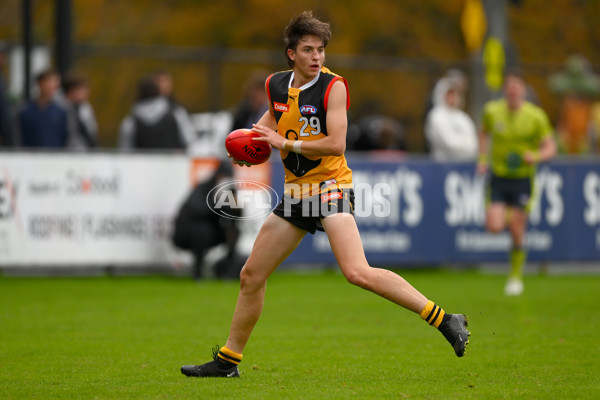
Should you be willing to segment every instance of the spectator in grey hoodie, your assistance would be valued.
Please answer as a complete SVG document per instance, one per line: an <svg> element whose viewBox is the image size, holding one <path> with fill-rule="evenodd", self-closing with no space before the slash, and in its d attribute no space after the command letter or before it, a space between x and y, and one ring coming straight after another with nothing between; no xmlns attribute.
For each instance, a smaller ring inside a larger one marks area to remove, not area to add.
<svg viewBox="0 0 600 400"><path fill-rule="evenodd" d="M185 150L196 138L196 133L188 115L184 108L172 102L166 97L161 95L155 80L151 77L142 79L138 86L138 98L129 115L124 118L119 129L119 148L126 150L138 149L155 150L160 149Z"/></svg>

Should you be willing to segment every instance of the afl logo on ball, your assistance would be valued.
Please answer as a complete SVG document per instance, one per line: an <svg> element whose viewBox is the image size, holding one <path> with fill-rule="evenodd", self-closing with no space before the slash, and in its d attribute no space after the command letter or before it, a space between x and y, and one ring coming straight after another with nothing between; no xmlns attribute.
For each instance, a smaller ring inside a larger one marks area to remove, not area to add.
<svg viewBox="0 0 600 400"><path fill-rule="evenodd" d="M300 112L303 114L313 115L317 113L317 110L315 106L309 105L305 105L300 108Z"/></svg>

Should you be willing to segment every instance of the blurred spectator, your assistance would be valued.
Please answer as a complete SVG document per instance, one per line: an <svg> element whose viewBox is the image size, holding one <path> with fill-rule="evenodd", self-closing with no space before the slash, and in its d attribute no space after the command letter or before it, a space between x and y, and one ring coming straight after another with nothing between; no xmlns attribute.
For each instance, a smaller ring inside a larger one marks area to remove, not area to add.
<svg viewBox="0 0 600 400"><path fill-rule="evenodd" d="M588 61L580 56L572 56L567 59L564 71L552 75L549 80L549 85L552 91L561 96L561 108L557 130L559 142L559 148L564 152L571 154L578 154L587 152L591 149L588 140L588 132L591 116L591 110L592 100L600 95L600 78L594 74Z"/></svg>
<svg viewBox="0 0 600 400"><path fill-rule="evenodd" d="M152 74L152 78L158 88L160 95L166 98L173 104L181 105L175 98L173 90L173 82L172 75L168 72L164 70L157 70Z"/></svg>
<svg viewBox="0 0 600 400"><path fill-rule="evenodd" d="M152 77L139 80L137 101L134 105L130 114L122 121L119 131L119 148L124 149L185 149L196 139L196 133L188 115L184 108L172 102L160 93L159 89L153 78Z"/></svg>
<svg viewBox="0 0 600 400"><path fill-rule="evenodd" d="M0 42L0 147L14 146L14 140L12 127L10 103L9 103L5 84L4 82L3 69L6 59L6 45L4 42Z"/></svg>
<svg viewBox="0 0 600 400"><path fill-rule="evenodd" d="M448 78L452 79L455 83L455 88L457 92L458 98L458 102L457 107L463 109L465 104L465 100L466 94L468 90L468 79L465 73L461 70L457 68L451 68L437 81L428 96L426 102L423 118L425 120L428 114L434 106L434 99L437 85L444 80Z"/></svg>
<svg viewBox="0 0 600 400"><path fill-rule="evenodd" d="M213 211L216 201L214 196L209 196L210 191L218 185L232 178L232 165L227 162L221 162L212 177L205 182L199 184L193 189L180 208L174 223L174 231L172 239L175 246L192 252L194 256L193 277L198 280L204 276L204 260L206 253L209 249L222 244L227 244L227 253L223 260L216 263L215 274L217 278L238 278L243 262L235 252L239 231L237 224L237 220L220 215ZM221 209L229 216L235 215L234 209L229 208L225 210ZM214 201L210 205L209 201Z"/></svg>
<svg viewBox="0 0 600 400"><path fill-rule="evenodd" d="M252 129L252 124L257 122L268 109L268 97L265 88L265 82L268 75L262 72L255 72L246 83L245 92L245 96L239 104L234 114L232 130L244 128Z"/></svg>
<svg viewBox="0 0 600 400"><path fill-rule="evenodd" d="M451 68L437 81L427 97L422 118L423 125L425 125L427 117L434 106L434 99L437 87L442 81L448 78L452 79L455 83L455 87L457 98L457 102L456 108L463 109L465 104L465 99L468 88L468 80L466 74L461 70L457 68ZM429 147L430 143L425 139L425 151L430 153L431 149Z"/></svg>
<svg viewBox="0 0 600 400"><path fill-rule="evenodd" d="M359 131L358 137L351 147L355 150L365 151L376 150L406 150L406 141L404 128L398 121L390 117L382 115L369 115L358 120L357 124Z"/></svg>
<svg viewBox="0 0 600 400"><path fill-rule="evenodd" d="M461 100L461 83L453 78L443 78L436 85L433 97L433 107L426 118L425 127L425 134L433 159L437 161L473 161L477 158L478 150L478 141L475 124L469 116L459 108Z"/></svg>
<svg viewBox="0 0 600 400"><path fill-rule="evenodd" d="M57 92L60 84L60 79L58 74L51 70L47 70L37 75L38 97L34 100L27 102L17 114L17 127L19 144L25 147L52 148L65 148L69 137L67 112L59 103L56 99Z"/></svg>
<svg viewBox="0 0 600 400"><path fill-rule="evenodd" d="M86 80L79 76L75 75L70 75L65 80L63 85L65 98L65 106L69 115L70 122L72 126L71 133L69 140L69 148L77 150L82 150L94 148L98 146L97 131L97 123L94 111L89 101L89 86Z"/></svg>

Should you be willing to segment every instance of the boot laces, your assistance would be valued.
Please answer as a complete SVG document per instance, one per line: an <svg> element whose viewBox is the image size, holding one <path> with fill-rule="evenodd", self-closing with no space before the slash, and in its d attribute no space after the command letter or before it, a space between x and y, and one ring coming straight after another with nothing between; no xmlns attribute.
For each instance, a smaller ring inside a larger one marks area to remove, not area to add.
<svg viewBox="0 0 600 400"><path fill-rule="evenodd" d="M221 346L217 345L212 349L213 360L216 361L217 361L219 350L220 352L220 347Z"/></svg>

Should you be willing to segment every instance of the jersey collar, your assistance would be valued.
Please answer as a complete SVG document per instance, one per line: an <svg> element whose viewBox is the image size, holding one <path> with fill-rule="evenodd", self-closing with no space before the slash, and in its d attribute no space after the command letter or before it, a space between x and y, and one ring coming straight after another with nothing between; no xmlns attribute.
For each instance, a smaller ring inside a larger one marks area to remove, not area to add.
<svg viewBox="0 0 600 400"><path fill-rule="evenodd" d="M311 81L298 88L300 90L305 90L309 88L315 84L318 80L320 76L321 71L319 71L318 75ZM291 85L294 79L294 73L293 70L288 84L288 89L292 88L292 86Z"/></svg>

